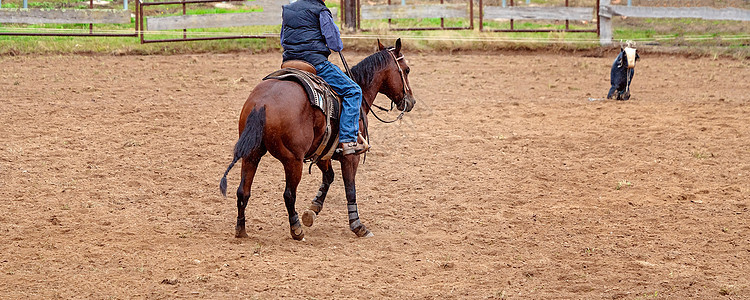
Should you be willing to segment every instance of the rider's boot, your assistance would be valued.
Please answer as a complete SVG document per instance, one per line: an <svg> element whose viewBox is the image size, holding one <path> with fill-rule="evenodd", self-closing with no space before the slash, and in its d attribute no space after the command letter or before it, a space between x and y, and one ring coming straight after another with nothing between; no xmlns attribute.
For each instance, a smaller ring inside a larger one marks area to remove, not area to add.
<svg viewBox="0 0 750 300"><path fill-rule="evenodd" d="M370 149L370 145L367 142L362 136L359 132L357 142L353 142L343 143L340 144L340 148L342 148L342 155L359 154L364 153Z"/></svg>

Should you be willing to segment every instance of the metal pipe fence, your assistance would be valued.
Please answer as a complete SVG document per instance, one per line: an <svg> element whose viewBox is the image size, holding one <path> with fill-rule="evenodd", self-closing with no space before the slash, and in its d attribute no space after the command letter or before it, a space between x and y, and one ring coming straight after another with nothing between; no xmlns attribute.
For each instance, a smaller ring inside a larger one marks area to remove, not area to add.
<svg viewBox="0 0 750 300"><path fill-rule="evenodd" d="M123 0L123 10L111 9L94 9L94 0L88 0L88 9L72 8L64 6L71 4L64 3L61 7L49 9L28 9L29 4L27 0L23 0L23 9L13 8L4 8L0 9L0 23L17 24L88 24L88 33L56 31L40 32L44 29L40 29L35 32L28 30L16 29L16 31L0 31L0 36L76 36L80 37L84 36L99 37L135 37L137 29L131 33L94 32L94 24L120 24L131 23L130 12L127 8L128 6L128 0Z"/></svg>

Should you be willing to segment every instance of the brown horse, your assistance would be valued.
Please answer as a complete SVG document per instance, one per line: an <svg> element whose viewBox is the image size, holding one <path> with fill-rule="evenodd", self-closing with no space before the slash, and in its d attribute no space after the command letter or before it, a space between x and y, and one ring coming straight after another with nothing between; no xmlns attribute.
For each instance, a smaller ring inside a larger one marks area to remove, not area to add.
<svg viewBox="0 0 750 300"><path fill-rule="evenodd" d="M246 100L239 118L239 138L234 149L234 158L221 179L220 190L225 197L227 185L226 177L229 171L238 160L242 158L241 181L237 191L237 202L238 214L236 226L236 237L247 237L245 226L245 209L250 198L253 179L262 156L268 152L284 165L286 185L283 196L288 215L291 235L296 240L302 240L304 235L295 206L297 188L302 175L304 158L313 153L323 137L326 124L325 116L320 110L313 108L309 102L304 89L297 82L273 80L266 80L257 85ZM383 93L403 112L409 112L416 102L409 86L408 76L410 69L401 51L401 42L399 38L394 47L385 47L378 41L379 51L369 56L351 69L353 79L363 90L363 107L360 128L366 124L366 117L378 93ZM332 158L340 161L346 196L350 229L359 237L372 236L371 232L360 222L356 202L355 176L360 159L359 155L336 155ZM317 164L323 175L322 183L310 207L302 217L306 226L311 226L315 217L321 210L330 185L335 177L330 160L321 160ZM338 126L334 126L333 131L338 132Z"/></svg>

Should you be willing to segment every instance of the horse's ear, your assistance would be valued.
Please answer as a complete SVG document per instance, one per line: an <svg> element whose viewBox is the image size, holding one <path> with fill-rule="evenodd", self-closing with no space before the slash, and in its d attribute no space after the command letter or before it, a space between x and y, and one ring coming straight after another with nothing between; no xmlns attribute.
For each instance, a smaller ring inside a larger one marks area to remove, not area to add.
<svg viewBox="0 0 750 300"><path fill-rule="evenodd" d="M385 49L386 47L378 40L380 39L377 39L378 47L378 51L381 51Z"/></svg>
<svg viewBox="0 0 750 300"><path fill-rule="evenodd" d="M395 47L394 53L398 54L398 52L399 54L401 49L402 43L401 45L401 40L399 37L396 42Z"/></svg>

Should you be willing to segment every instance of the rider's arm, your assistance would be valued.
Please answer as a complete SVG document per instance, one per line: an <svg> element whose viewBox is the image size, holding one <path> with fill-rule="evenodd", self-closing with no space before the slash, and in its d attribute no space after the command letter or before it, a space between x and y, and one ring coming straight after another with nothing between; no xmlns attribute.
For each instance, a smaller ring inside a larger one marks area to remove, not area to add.
<svg viewBox="0 0 750 300"><path fill-rule="evenodd" d="M334 51L339 52L343 49L343 43L341 39L339 28L335 24L331 14L329 10L324 10L319 14L320 25L321 31L326 40L327 45L330 49Z"/></svg>

